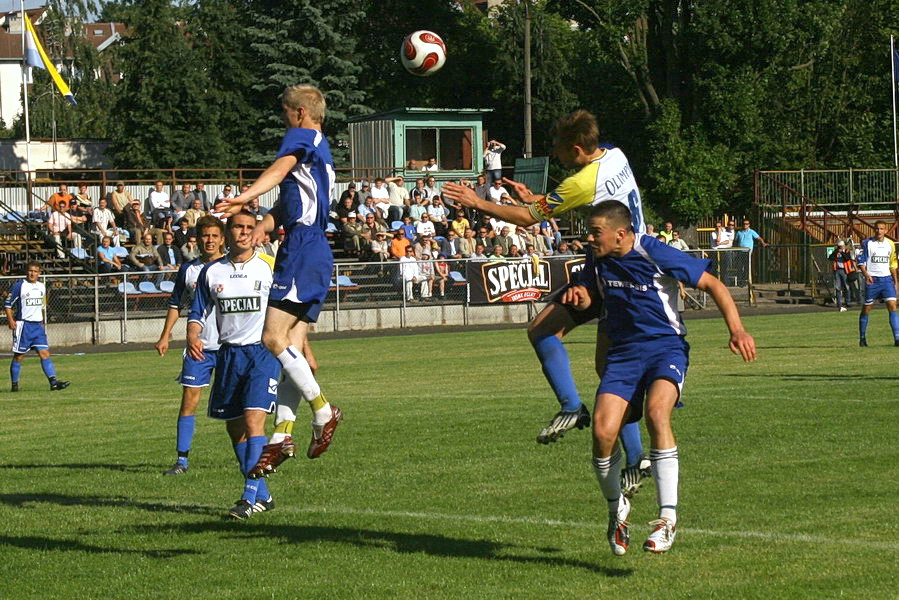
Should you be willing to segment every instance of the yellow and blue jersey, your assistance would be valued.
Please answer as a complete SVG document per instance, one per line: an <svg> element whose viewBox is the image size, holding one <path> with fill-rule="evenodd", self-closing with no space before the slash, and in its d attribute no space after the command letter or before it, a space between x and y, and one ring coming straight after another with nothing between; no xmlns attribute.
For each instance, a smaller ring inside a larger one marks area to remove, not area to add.
<svg viewBox="0 0 899 600"><path fill-rule="evenodd" d="M538 221L546 220L555 216L559 216L571 210L594 205L607 201L618 201L628 207L631 213L634 231L640 233L645 232L645 228L640 193L632 170L624 153L616 147L606 146L602 155L592 161L577 173L567 178L553 191L529 206L531 217Z"/></svg>

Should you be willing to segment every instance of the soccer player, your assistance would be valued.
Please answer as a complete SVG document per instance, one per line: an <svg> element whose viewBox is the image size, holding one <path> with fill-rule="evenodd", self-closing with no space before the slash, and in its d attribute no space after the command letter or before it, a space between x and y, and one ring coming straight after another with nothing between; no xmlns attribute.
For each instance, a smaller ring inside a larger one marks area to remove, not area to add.
<svg viewBox="0 0 899 600"><path fill-rule="evenodd" d="M593 277L590 285L578 284L567 289L562 300L578 309L589 309L597 295L602 295L608 316L605 326L611 342L596 399L593 418L593 465L602 492L608 503L609 513L608 539L614 555L624 555L629 545L628 520L630 502L622 493L620 477L621 455L617 447L617 438L623 425L644 415L651 442L650 458L657 491L660 518L650 523L653 528L643 547L647 552L664 553L672 547L676 532L679 473L678 450L671 424L672 411L679 402L687 370L689 345L685 342L686 329L676 306L678 280L706 292L714 299L730 332L729 348L748 362L756 358L755 340L743 329L737 308L725 286L707 271L710 261L689 256L648 235L633 232L629 210L621 203L601 203L592 210L588 224L594 240L590 245L594 256L587 264ZM645 397L634 392L642 385L647 391Z"/></svg>
<svg viewBox="0 0 899 600"><path fill-rule="evenodd" d="M43 323L47 297L45 284L38 280L42 271L38 262L29 262L26 267L26 276L24 280L19 280L14 283L4 304L8 325L13 332L13 341L12 346L13 358L10 366L11 392L19 392L19 381L22 362L29 350L34 349L40 358L42 370L48 379L51 391L61 390L69 386L70 382L57 379L54 364L51 358L46 334Z"/></svg>
<svg viewBox="0 0 899 600"><path fill-rule="evenodd" d="M220 205L220 210L234 215L243 205L279 185L280 216L287 234L276 258L275 270L262 339L266 347L280 362L287 382L298 391L297 397L279 404L278 414L296 411L300 396L308 402L313 412L312 433L306 456L314 460L326 451L342 415L341 411L326 400L302 351L309 324L317 320L329 289L333 263L333 255L325 235L331 198L334 194L335 175L328 143L322 132L326 103L321 91L311 85L296 85L287 88L281 97L286 132L276 159L246 191ZM260 464L253 468L254 473L271 472L273 463L293 455L295 448L292 439L292 420L286 419L276 426L275 435L266 449Z"/></svg>
<svg viewBox="0 0 899 600"><path fill-rule="evenodd" d="M632 215L634 231L641 232L645 230L640 194L628 160L620 148L599 144L599 128L595 117L587 111L579 110L559 120L553 130L554 152L565 167L580 170L566 179L552 192L546 195L535 195L524 185L508 179L502 180L512 187L527 206L498 205L480 198L469 188L451 183L445 184L443 190L445 196L463 205L486 213L504 221L527 226L562 215L568 211L609 201L616 201L628 207ZM555 394L561 409L537 436L537 442L546 444L556 441L572 428L582 429L590 425L590 413L580 400L571 371L568 354L561 339L574 328L601 316L602 312L598 304L589 312L578 313L557 302L564 290L556 294L528 326L529 339L541 363L543 372ZM626 474L628 494L634 493L648 473L648 462L644 457L638 424L634 423L622 429L622 437L627 456ZM601 373L604 360L604 327L599 327L597 334L596 370Z"/></svg>
<svg viewBox="0 0 899 600"><path fill-rule="evenodd" d="M176 441L177 461L171 468L164 472L165 475L181 475L188 471L188 458L195 429L195 416L202 388L210 385L218 348L218 337L214 319L209 319L204 325L200 338L203 343L203 360L197 360L185 349L182 360L182 369L178 379L183 388L178 420ZM197 220L196 228L200 242L201 257L182 264L177 275L162 333L155 347L160 356L165 356L168 349L172 330L179 317L182 305L191 306L200 271L206 264L220 259L223 255L225 239L225 226L218 218L205 216Z"/></svg>
<svg viewBox="0 0 899 600"><path fill-rule="evenodd" d="M888 226L883 220L875 221L876 232L875 237L863 239L858 260L859 269L865 278L867 283L865 300L859 316L859 344L862 348L867 346L866 334L870 312L876 299L883 299L887 307L895 346L899 346L899 316L896 312L897 286L899 282L897 275L897 255L895 243L886 237Z"/></svg>
<svg viewBox="0 0 899 600"><path fill-rule="evenodd" d="M274 503L264 480L251 479L246 475L259 458L266 441L265 419L275 408L280 367L278 362L262 344L263 327L273 276L273 258L254 250L252 234L256 224L255 216L246 211L230 216L227 226L228 255L203 267L199 275L188 321L187 350L194 361L205 361L203 331L214 322L217 331L219 347L215 367L216 374L209 402L209 417L226 420L226 427L245 480L243 495L228 512L235 519L247 519L255 512L273 510Z"/></svg>

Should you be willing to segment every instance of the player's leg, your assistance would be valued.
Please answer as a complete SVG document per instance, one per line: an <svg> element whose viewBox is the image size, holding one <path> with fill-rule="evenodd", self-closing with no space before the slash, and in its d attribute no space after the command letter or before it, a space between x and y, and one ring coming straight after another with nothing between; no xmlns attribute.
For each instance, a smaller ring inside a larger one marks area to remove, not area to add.
<svg viewBox="0 0 899 600"><path fill-rule="evenodd" d="M625 421L629 406L628 402L619 395L608 393L598 393L594 407L593 424L593 447L592 464L601 491L608 504L609 518L607 537L613 553L621 556L627 551L629 542L628 521L630 506L629 500L623 495L621 485L622 457L620 448L617 442L620 431Z"/></svg>
<svg viewBox="0 0 899 600"><path fill-rule="evenodd" d="M860 311L859 318L859 346L864 347L868 346L866 339L866 332L868 326L869 316L875 300L876 284L866 286L865 299Z"/></svg>
<svg viewBox="0 0 899 600"><path fill-rule="evenodd" d="M308 324L304 318L308 313L314 323L321 305L299 304L282 301L273 306L268 307L263 335L263 343L281 364L284 375L299 392L303 399L308 402L313 413L313 436L307 451L308 458L317 458L326 450L330 443L335 428L342 417L340 409L331 405L324 396L302 351L305 344Z"/></svg>
<svg viewBox="0 0 899 600"><path fill-rule="evenodd" d="M204 357L202 361L192 358L186 351L183 355L181 373L178 380L182 386L182 395L176 431L176 443L177 461L171 468L164 472L165 475L179 475L187 472L188 466L188 456L190 451L195 430L196 412L202 393L202 389L211 384L217 358L217 351L204 350Z"/></svg>
<svg viewBox="0 0 899 600"><path fill-rule="evenodd" d="M19 392L19 383L22 364L25 357L24 353L14 353L10 365L11 392Z"/></svg>
<svg viewBox="0 0 899 600"><path fill-rule="evenodd" d="M676 442L671 424L671 415L680 395L679 385L669 379L657 379L652 382L647 393L645 417L651 441L650 459L652 463L652 472L656 484L659 509L659 519L651 522L653 529L643 546L646 551L660 553L667 551L674 542L676 530L679 475L679 462Z"/></svg>
<svg viewBox="0 0 899 600"><path fill-rule="evenodd" d="M895 297L893 300L887 299L885 303L888 309L889 321L893 336L895 346L899 346L899 314L896 313L897 303Z"/></svg>
<svg viewBox="0 0 899 600"><path fill-rule="evenodd" d="M246 424L243 415L226 421L226 430L230 438L235 455L237 459L239 468L242 476L246 478L247 468L246 462L248 443ZM241 520L249 518L253 512L252 508L253 504L244 498L247 492L245 484L244 493L241 497L228 512L229 516ZM253 489L253 498L255 503L255 493L259 488Z"/></svg>
<svg viewBox="0 0 899 600"><path fill-rule="evenodd" d="M50 352L47 347L39 347L36 349L41 360L41 366L43 371L49 382L51 391L56 391L64 389L70 385L69 381L58 380L56 376L55 366L51 358Z"/></svg>

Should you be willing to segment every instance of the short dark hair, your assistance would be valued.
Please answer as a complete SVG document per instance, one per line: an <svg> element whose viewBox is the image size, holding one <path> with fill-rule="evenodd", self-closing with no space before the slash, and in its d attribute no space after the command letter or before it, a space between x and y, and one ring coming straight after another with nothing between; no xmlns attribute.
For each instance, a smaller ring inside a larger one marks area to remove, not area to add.
<svg viewBox="0 0 899 600"><path fill-rule="evenodd" d="M631 220L632 218L630 210L623 203L615 201L606 201L598 204L593 208L590 214L590 218L604 218L612 225L616 227L623 227L632 231Z"/></svg>
<svg viewBox="0 0 899 600"><path fill-rule="evenodd" d="M203 229L211 227L217 228L223 237L225 233L225 227L222 221L213 215L206 215L197 220L195 226L195 230L199 236Z"/></svg>

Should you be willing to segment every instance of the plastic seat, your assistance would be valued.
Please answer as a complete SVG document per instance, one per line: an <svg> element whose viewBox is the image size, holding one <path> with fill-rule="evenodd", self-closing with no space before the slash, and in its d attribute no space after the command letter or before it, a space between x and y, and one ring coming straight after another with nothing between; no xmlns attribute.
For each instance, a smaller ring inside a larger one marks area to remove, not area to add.
<svg viewBox="0 0 899 600"><path fill-rule="evenodd" d="M165 280L160 283L159 288L162 292L171 293L175 287L175 283L171 281Z"/></svg>
<svg viewBox="0 0 899 600"><path fill-rule="evenodd" d="M82 248L73 248L69 251L73 257L80 260L84 260L88 258L88 252Z"/></svg>
<svg viewBox="0 0 899 600"><path fill-rule="evenodd" d="M119 293L130 295L139 295L142 293L130 282L123 283L119 283L117 287Z"/></svg>
<svg viewBox="0 0 899 600"><path fill-rule="evenodd" d="M455 271L450 271L449 275L453 282L461 283L465 283L466 281L465 277L463 276L461 272Z"/></svg>
<svg viewBox="0 0 899 600"><path fill-rule="evenodd" d="M114 248L114 255L120 258L127 258L129 255L129 251L125 248L121 246L118 246Z"/></svg>
<svg viewBox="0 0 899 600"><path fill-rule="evenodd" d="M391 224L390 229L394 231L399 229L404 225L403 221L392 221Z"/></svg>
<svg viewBox="0 0 899 600"><path fill-rule="evenodd" d="M358 285L351 281L349 277L344 275L337 275L337 285L341 287L358 287Z"/></svg>
<svg viewBox="0 0 899 600"><path fill-rule="evenodd" d="M139 283L138 289L141 293L145 293L149 294L160 293L160 291L152 282L148 281L143 281Z"/></svg>

